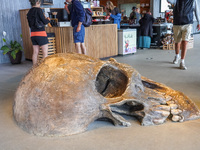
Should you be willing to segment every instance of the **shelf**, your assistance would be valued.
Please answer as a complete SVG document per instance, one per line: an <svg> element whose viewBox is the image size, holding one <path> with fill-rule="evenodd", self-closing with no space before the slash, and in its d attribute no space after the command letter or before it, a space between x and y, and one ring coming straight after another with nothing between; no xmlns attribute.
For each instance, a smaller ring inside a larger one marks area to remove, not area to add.
<svg viewBox="0 0 200 150"><path fill-rule="evenodd" d="M142 8L150 8L150 6L146 6L144 7L139 7Z"/></svg>
<svg viewBox="0 0 200 150"><path fill-rule="evenodd" d="M91 16L94 17L106 17L102 15L100 16Z"/></svg>
<svg viewBox="0 0 200 150"><path fill-rule="evenodd" d="M103 13L103 7L91 7L91 10L96 11L102 11Z"/></svg>
<svg viewBox="0 0 200 150"><path fill-rule="evenodd" d="M102 9L104 7L91 7L91 9Z"/></svg>
<svg viewBox="0 0 200 150"><path fill-rule="evenodd" d="M92 7L91 9L93 13L93 17L103 17L103 7Z"/></svg>

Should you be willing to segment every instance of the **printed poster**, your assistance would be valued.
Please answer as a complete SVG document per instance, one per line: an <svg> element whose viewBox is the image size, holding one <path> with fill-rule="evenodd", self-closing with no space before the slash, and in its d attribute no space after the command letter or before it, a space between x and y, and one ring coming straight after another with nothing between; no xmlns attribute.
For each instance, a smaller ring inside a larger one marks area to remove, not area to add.
<svg viewBox="0 0 200 150"><path fill-rule="evenodd" d="M136 39L137 41L136 31L132 31L132 32L130 31L128 32L123 32L123 52L124 54L129 53L136 53Z"/></svg>

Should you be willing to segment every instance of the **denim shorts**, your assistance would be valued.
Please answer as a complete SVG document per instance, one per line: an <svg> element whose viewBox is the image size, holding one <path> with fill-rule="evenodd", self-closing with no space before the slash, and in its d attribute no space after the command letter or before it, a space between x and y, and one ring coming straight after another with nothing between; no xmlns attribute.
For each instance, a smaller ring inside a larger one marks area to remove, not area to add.
<svg viewBox="0 0 200 150"><path fill-rule="evenodd" d="M74 43L84 43L85 33L85 28L82 24L81 26L81 30L78 32L76 32L77 28L78 25L75 25L73 29L73 33Z"/></svg>

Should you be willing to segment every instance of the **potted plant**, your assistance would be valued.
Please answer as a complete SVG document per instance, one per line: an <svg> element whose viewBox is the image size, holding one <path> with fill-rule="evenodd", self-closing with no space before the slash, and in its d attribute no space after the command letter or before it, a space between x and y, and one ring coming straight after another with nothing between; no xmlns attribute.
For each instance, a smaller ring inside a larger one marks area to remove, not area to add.
<svg viewBox="0 0 200 150"><path fill-rule="evenodd" d="M2 51L3 49L3 54L6 55L4 54L8 54L9 57L12 64L19 64L21 63L22 53L23 49L20 43L16 41L12 41L12 40L8 43L6 39L4 38L3 37L3 42L6 44L2 46L1 49ZM3 34L5 38L6 35L6 32L4 30ZM22 37L22 35L19 36Z"/></svg>

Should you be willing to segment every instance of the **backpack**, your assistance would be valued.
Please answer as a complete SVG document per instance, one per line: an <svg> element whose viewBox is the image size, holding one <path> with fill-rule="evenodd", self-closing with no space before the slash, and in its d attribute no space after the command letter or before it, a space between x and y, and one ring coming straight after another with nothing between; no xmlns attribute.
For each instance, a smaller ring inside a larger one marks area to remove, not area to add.
<svg viewBox="0 0 200 150"><path fill-rule="evenodd" d="M84 13L85 11L85 16L84 20L82 24L85 26L83 27L89 27L92 23L92 12L89 8L85 8L85 10L83 7ZM72 0L72 11L75 11L76 13L76 10L74 10L74 4Z"/></svg>
<svg viewBox="0 0 200 150"><path fill-rule="evenodd" d="M85 12L85 18L82 24L86 27L89 27L92 23L92 12L89 8L85 8L84 10Z"/></svg>

